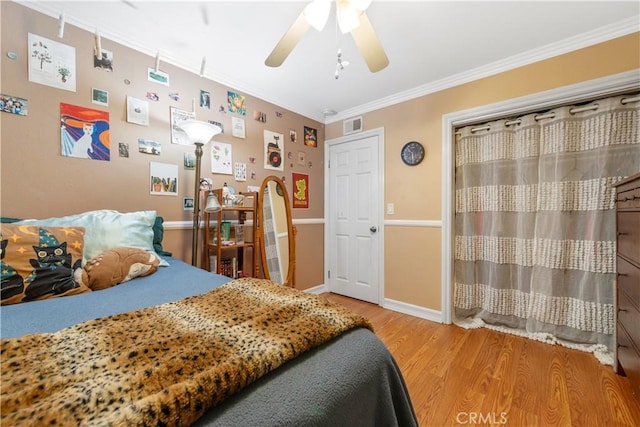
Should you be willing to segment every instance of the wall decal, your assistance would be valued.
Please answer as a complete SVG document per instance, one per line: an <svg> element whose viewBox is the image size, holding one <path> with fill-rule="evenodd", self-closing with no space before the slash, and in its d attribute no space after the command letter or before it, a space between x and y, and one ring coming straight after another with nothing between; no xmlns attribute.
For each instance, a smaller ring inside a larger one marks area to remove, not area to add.
<svg viewBox="0 0 640 427"><path fill-rule="evenodd" d="M76 57L75 48L67 45L62 44L28 32L29 60L29 81L62 89L74 92L76 91Z"/></svg>
<svg viewBox="0 0 640 427"><path fill-rule="evenodd" d="M68 104L60 103L61 133L61 156L110 161L110 153L109 112Z"/></svg>

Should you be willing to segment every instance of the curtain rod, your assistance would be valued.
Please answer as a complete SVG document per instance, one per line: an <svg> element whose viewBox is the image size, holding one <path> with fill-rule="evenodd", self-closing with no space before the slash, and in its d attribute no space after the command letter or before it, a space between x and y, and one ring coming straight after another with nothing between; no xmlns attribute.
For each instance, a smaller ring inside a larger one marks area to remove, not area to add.
<svg viewBox="0 0 640 427"><path fill-rule="evenodd" d="M585 106L572 108L569 111L570 114L574 114L586 111L597 110L599 105L596 103ZM553 118L555 117L555 113L551 112L537 115L533 117L537 121ZM640 95L620 99L621 104L625 105L629 103L640 101ZM474 128L470 128L472 133L482 131L487 131L491 129L491 125L486 125L478 127ZM507 121L503 124L506 126L521 124L522 119L514 119L516 120ZM461 135L461 132L456 132L455 135Z"/></svg>

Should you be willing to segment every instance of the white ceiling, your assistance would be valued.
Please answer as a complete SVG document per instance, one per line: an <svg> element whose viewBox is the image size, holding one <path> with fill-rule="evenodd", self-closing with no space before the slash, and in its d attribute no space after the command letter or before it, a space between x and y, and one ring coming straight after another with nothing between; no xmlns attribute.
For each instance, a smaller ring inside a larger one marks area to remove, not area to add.
<svg viewBox="0 0 640 427"><path fill-rule="evenodd" d="M640 18L640 1L375 1L366 11L390 60L390 66L377 73L370 73L349 35L343 35L335 29L334 6L329 22L322 32L310 29L280 68L271 68L264 65L265 59L308 2L294 1L275 2L269 1L147 1L127 0L95 1L47 1L17 1L56 18L63 12L67 24L101 33L103 48L108 49L111 40L150 54L150 67L158 51L162 60L199 73L202 59L206 57L205 76L234 89L260 98L319 121L328 123L423 94L639 30ZM336 80L334 76L338 47L349 64ZM338 113L330 118L322 114L327 108Z"/></svg>

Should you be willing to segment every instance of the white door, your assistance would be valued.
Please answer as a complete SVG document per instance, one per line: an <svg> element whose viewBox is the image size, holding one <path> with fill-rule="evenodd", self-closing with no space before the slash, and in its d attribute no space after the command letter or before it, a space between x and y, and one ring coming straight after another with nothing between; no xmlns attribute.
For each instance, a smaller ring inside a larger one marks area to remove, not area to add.
<svg viewBox="0 0 640 427"><path fill-rule="evenodd" d="M383 132L379 130L329 141L325 147L327 160L327 184L325 194L326 239L325 256L327 270L325 279L330 291L336 293L378 304L381 299L381 277L383 277L383 260L382 251L383 233L381 221L383 217L381 202L382 198L381 155Z"/></svg>

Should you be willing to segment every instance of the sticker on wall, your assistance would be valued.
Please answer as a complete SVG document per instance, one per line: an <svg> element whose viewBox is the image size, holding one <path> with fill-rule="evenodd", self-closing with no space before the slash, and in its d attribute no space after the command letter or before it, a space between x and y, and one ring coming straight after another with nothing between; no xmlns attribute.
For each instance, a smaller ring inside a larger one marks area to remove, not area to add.
<svg viewBox="0 0 640 427"><path fill-rule="evenodd" d="M171 133L171 144L187 145L191 145L191 142L188 138L185 132L181 129L176 126L180 123L185 120L191 119L195 120L195 113L193 112L184 111L174 107L170 107Z"/></svg>
<svg viewBox="0 0 640 427"><path fill-rule="evenodd" d="M227 107L229 112L234 113L241 115L246 115L246 111L245 102L246 98L245 96L232 91L228 91L227 100Z"/></svg>
<svg viewBox="0 0 640 427"><path fill-rule="evenodd" d="M68 104L60 103L61 135L61 152L62 156L88 159L110 161L110 153L109 112Z"/></svg>
<svg viewBox="0 0 640 427"><path fill-rule="evenodd" d="M29 69L28 71L29 81L74 92L76 91L76 55L75 48L67 45L62 44L28 32L29 60Z"/></svg>
<svg viewBox="0 0 640 427"><path fill-rule="evenodd" d="M245 129L245 122L243 119L236 117L232 117L232 137L243 138L243 140L246 136Z"/></svg>
<svg viewBox="0 0 640 427"><path fill-rule="evenodd" d="M150 162L150 195L177 195L178 183L178 166L173 164Z"/></svg>
<svg viewBox="0 0 640 427"><path fill-rule="evenodd" d="M284 167L282 156L283 135L272 131L264 130L264 160L263 167L267 169L283 171Z"/></svg>
<svg viewBox="0 0 640 427"><path fill-rule="evenodd" d="M180 100L180 96L179 93L175 92L171 93L169 93L168 96L171 100L176 101L176 102Z"/></svg>
<svg viewBox="0 0 640 427"><path fill-rule="evenodd" d="M217 142L213 141L211 151L211 169L212 173L228 174L229 175L233 174L232 165L232 148L231 144Z"/></svg>
<svg viewBox="0 0 640 427"><path fill-rule="evenodd" d="M289 135L289 141L292 143L296 143L297 141L297 133L295 130L291 129L290 128Z"/></svg>
<svg viewBox="0 0 640 427"><path fill-rule="evenodd" d="M138 138L138 152L145 154L157 155L161 155L161 149L162 147L160 142L155 141L142 138Z"/></svg>
<svg viewBox="0 0 640 427"><path fill-rule="evenodd" d="M110 105L109 104L109 93L108 91L96 88L92 88L92 103L99 105L106 106Z"/></svg>
<svg viewBox="0 0 640 427"><path fill-rule="evenodd" d="M292 202L293 208L309 208L309 176L305 174L296 173L292 173L293 189Z"/></svg>
<svg viewBox="0 0 640 427"><path fill-rule="evenodd" d="M277 118L282 118L284 114L284 113L277 111L275 113Z"/></svg>
<svg viewBox="0 0 640 427"><path fill-rule="evenodd" d="M121 157L128 158L129 156L129 144L127 143L120 143L118 144L118 148L119 156Z"/></svg>
<svg viewBox="0 0 640 427"><path fill-rule="evenodd" d="M140 125L147 126L149 125L149 104L147 101L128 96L127 97L127 122Z"/></svg>
<svg viewBox="0 0 640 427"><path fill-rule="evenodd" d="M246 163L235 162L234 166L234 170L235 180L238 181L246 181L247 177L246 173L247 171L247 167Z"/></svg>
<svg viewBox="0 0 640 427"><path fill-rule="evenodd" d="M148 99L156 102L160 99L158 94L154 92L147 92L146 97Z"/></svg>
<svg viewBox="0 0 640 427"><path fill-rule="evenodd" d="M304 127L304 144L310 147L317 147L317 130L313 128L305 126Z"/></svg>
<svg viewBox="0 0 640 427"><path fill-rule="evenodd" d="M28 100L23 98L18 97L4 94L0 94L0 110L4 112L9 113L25 116L27 116L28 112Z"/></svg>
<svg viewBox="0 0 640 427"><path fill-rule="evenodd" d="M94 49L94 56L93 54L94 62L94 68L96 68L111 72L113 71L113 52L102 48L100 49L101 57L98 57L96 49Z"/></svg>
<svg viewBox="0 0 640 427"><path fill-rule="evenodd" d="M168 74L158 70L157 71L153 68L148 67L147 74L148 78L148 82L149 81L161 84L167 86L169 86L170 82L170 79Z"/></svg>

